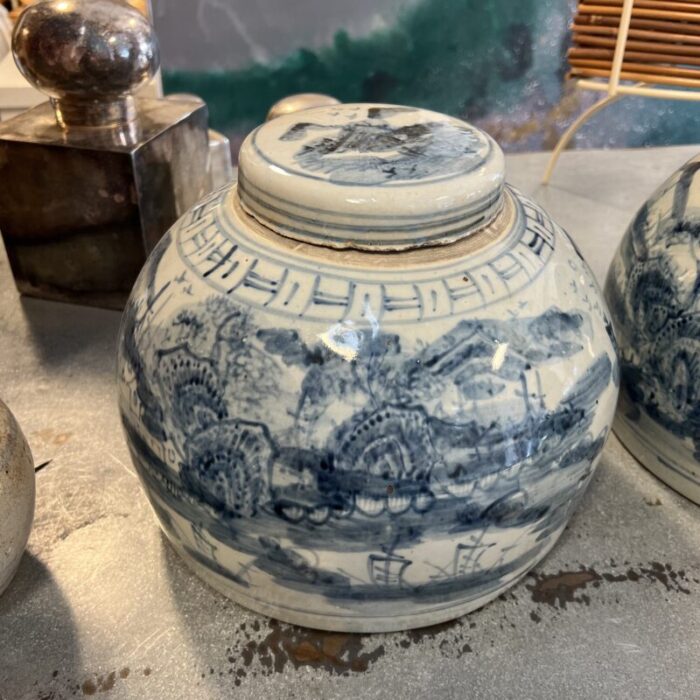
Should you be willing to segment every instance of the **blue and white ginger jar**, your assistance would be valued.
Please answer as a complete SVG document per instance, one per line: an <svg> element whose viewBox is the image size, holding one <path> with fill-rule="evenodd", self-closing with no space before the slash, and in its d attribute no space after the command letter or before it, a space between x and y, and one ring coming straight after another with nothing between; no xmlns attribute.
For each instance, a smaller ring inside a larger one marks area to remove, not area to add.
<svg viewBox="0 0 700 700"><path fill-rule="evenodd" d="M480 607L514 584L553 547L590 481L610 428L618 391L616 355L607 310L589 268L569 238L537 205L504 184L503 153L490 137L464 122L433 112L398 106L358 104L321 107L277 118L256 129L241 147L239 181L213 194L185 215L157 246L141 274L124 315L119 352L120 409L133 460L152 505L173 546L204 580L245 606L285 621L329 630L387 631L439 623Z"/></svg>
<svg viewBox="0 0 700 700"><path fill-rule="evenodd" d="M615 431L630 452L647 468L674 489L700 505L700 249L700 160L699 156L683 166L643 205L626 232L609 271L605 291L620 346L621 366L621 389L619 410L615 422Z"/></svg>

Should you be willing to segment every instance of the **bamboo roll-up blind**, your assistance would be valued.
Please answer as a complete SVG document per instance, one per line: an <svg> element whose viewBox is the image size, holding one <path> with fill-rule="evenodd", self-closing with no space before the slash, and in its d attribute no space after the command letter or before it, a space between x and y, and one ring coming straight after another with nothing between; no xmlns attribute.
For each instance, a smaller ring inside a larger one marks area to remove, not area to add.
<svg viewBox="0 0 700 700"><path fill-rule="evenodd" d="M700 87L700 3L696 0L634 0L620 73L620 79L643 83L679 87ZM578 7L572 28L572 46L568 53L571 76L575 78L610 78L623 4L622 0L583 0Z"/></svg>

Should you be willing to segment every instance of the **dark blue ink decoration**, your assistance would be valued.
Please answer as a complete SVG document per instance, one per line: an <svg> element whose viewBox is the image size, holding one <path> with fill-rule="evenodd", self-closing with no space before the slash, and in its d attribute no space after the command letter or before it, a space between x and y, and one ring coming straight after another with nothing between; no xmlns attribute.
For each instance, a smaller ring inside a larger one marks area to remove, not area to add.
<svg viewBox="0 0 700 700"><path fill-rule="evenodd" d="M247 517L253 516L258 512L261 503L267 500L267 484L274 448L266 426L242 420L224 420L194 435L186 444L186 461L183 465L182 474L183 482L207 504L232 516Z"/></svg>
<svg viewBox="0 0 700 700"><path fill-rule="evenodd" d="M451 172L469 172L484 162L478 151L486 146L475 130L467 125L443 121L427 122L396 126L387 121L396 114L413 110L390 108L369 108L365 119L340 125L300 122L293 125L280 137L281 141L303 141L314 135L318 136L305 142L293 157L304 172L326 174L337 184L379 184L395 181L407 181L427 179L437 175L444 175L447 167Z"/></svg>
<svg viewBox="0 0 700 700"><path fill-rule="evenodd" d="M461 320L442 337L407 354L397 334L354 328L336 332L332 339L353 354L350 359L319 340L309 344L295 330L258 327L252 314L228 299L213 297L172 320L174 343L155 352L155 370L147 372L139 350L138 331L143 315L133 303L127 307L123 324L122 355L129 368L143 412L140 428L126 410L122 415L132 455L152 501L169 535L207 568L245 586L245 572L230 572L216 560L216 542L251 556L253 565L290 589L322 594L342 607L343 601L412 599L426 604L458 600L467 588L477 595L497 589L500 581L532 560L567 522L607 436L590 432L597 402L611 381L613 364L606 353L599 355L554 408L546 406L538 372L547 365L578 354L584 346L585 314L552 308L537 316L507 320ZM413 562L397 551L440 534L459 536L452 563L420 586L406 582ZM535 528L534 544L528 550L482 567L478 563L494 544L483 541L488 527L521 528L526 524ZM368 552L366 581L359 581L340 570L326 570L305 553L317 544L338 552ZM284 384L292 371L301 378L288 416L289 428L277 432L263 411L261 398L292 390ZM334 403L355 406L320 442L313 439ZM450 387L471 407L462 413L441 412L437 405ZM196 528L197 551L181 539L168 508ZM180 468L174 471L152 447L168 439ZM202 355L201 329L214 323L216 330L206 355ZM502 344L509 348L499 365L493 358ZM154 279L149 279L148 299L157 297Z"/></svg>
<svg viewBox="0 0 700 700"><path fill-rule="evenodd" d="M623 273L619 278L613 267L607 279L605 292L621 346L621 389L631 407L626 417L634 421L639 419L639 407L643 408L647 415L677 437L691 439L695 446L695 458L700 460L700 316L698 310L700 279L696 250L700 241L700 216L688 208L689 192L700 163L692 162L682 168L637 214L619 252ZM678 266L678 259L690 260L694 268L689 275ZM658 202L671 193L671 209L665 210Z"/></svg>

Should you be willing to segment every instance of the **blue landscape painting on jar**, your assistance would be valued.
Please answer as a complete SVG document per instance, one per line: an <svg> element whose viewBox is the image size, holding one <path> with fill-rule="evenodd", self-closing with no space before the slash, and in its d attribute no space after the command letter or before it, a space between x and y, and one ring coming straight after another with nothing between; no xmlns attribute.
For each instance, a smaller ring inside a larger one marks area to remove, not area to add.
<svg viewBox="0 0 700 700"><path fill-rule="evenodd" d="M336 606L409 600L434 605L461 599L468 588L475 599L498 589L554 544L588 482L607 435L610 421L596 419L598 402L616 392L616 365L609 320L593 294L596 285L574 247L567 240L567 269L588 291L585 308L563 310L553 303L530 315L527 302L518 302L519 313L489 317L486 306L479 316L442 320L446 331L426 341L415 330L378 322L374 316L350 320L340 307L336 323L317 324L310 335L290 313L286 319L237 303L233 295L211 294L183 305L179 312L158 313L165 299L187 299L192 273L158 284L160 260L173 245L167 237L142 275L140 301L127 307L123 323L121 354L129 395L121 410L133 456L154 506L172 539L198 563L255 596L253 571L263 572L284 587L325 597ZM582 356L591 356L583 371L571 376L566 391L543 386L542 375ZM349 565L327 565L318 550L332 551ZM246 555L233 570L222 548ZM449 543L449 558L439 547L428 553L435 539ZM193 236L185 223L171 237ZM513 542L502 547L503 533L513 532ZM360 555L364 560L361 574L352 563ZM598 335L592 354L590 339L595 325ZM553 406L551 394L563 393Z"/></svg>
<svg viewBox="0 0 700 700"><path fill-rule="evenodd" d="M689 487L700 495L700 257L698 249L700 238L700 192L698 176L700 161L694 159L682 167L643 205L627 231L609 273L605 289L620 344L622 384L619 423L622 438L632 451L653 471L671 472L672 485L682 491Z"/></svg>

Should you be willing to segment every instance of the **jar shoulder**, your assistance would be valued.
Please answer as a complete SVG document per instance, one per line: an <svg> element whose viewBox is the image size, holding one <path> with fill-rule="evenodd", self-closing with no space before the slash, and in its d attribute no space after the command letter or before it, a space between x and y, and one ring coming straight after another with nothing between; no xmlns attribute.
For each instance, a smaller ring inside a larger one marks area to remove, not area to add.
<svg viewBox="0 0 700 700"><path fill-rule="evenodd" d="M260 235L260 231L245 227L231 212L232 186L216 193L189 212L175 225L151 256L136 287L133 298L147 297L167 285L171 296L176 290L184 304L217 295L263 314L276 317L279 325L340 322L346 320L374 319L386 326L441 323L451 318L500 314L512 301L533 308L547 301L565 305L577 292L570 279L582 274L586 284L593 276L572 242L541 208L514 190L508 190L513 212L507 230L480 242L418 250L408 254L381 255L324 249Z"/></svg>

